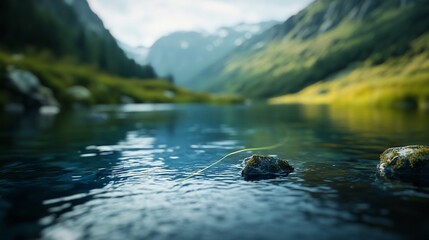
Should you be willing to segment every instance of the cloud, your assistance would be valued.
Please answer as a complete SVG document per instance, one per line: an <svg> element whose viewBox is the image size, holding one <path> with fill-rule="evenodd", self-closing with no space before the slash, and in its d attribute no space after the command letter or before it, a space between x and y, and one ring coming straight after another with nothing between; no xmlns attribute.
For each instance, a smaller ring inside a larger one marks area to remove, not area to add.
<svg viewBox="0 0 429 240"><path fill-rule="evenodd" d="M149 46L160 37L174 31L183 30L194 30L198 29L202 30L211 31L223 26L229 26L243 22L257 22L271 20L278 20L283 21L307 5L312 0L269 0L271 1L261 0L177 0L88 0L92 9L98 14L112 34L121 41L133 46L142 45Z"/></svg>

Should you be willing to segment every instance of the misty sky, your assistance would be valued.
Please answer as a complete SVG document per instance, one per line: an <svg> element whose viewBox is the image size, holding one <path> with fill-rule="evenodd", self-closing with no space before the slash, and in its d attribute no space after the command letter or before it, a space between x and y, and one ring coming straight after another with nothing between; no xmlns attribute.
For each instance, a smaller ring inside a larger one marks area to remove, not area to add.
<svg viewBox="0 0 429 240"><path fill-rule="evenodd" d="M313 0L88 0L92 9L100 16L106 26L116 38L123 42L133 46L143 45L149 46L157 39L162 36L177 30L200 30L213 31L218 28L224 26L231 26L241 22L252 23L270 20L278 20L283 21L309 4Z"/></svg>

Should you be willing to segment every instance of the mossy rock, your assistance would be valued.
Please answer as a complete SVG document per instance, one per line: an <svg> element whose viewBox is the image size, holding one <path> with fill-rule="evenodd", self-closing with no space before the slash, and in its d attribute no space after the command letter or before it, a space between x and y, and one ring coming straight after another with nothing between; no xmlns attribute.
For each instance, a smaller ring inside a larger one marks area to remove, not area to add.
<svg viewBox="0 0 429 240"><path fill-rule="evenodd" d="M391 178L419 178L423 176L429 176L429 146L412 145L410 146L398 147L390 148L384 151L380 156L380 163L377 167L381 176Z"/></svg>
<svg viewBox="0 0 429 240"><path fill-rule="evenodd" d="M286 160L284 160L274 157L259 155L256 154L243 160L244 165L241 174L247 182L248 181L266 179L270 179L278 177L284 177L295 170Z"/></svg>

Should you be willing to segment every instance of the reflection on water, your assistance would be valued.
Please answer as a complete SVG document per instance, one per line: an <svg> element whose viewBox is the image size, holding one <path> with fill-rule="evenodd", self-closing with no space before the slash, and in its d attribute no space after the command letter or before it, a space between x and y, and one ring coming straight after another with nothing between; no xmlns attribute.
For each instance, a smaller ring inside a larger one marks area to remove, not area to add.
<svg viewBox="0 0 429 240"><path fill-rule="evenodd" d="M429 236L429 188L411 183L379 180L374 172L380 154L386 147L413 144L429 144L429 113L354 109L340 109L316 106L274 106L256 105L252 106L160 105L130 105L122 107L101 106L87 111L63 113L56 116L3 116L0 128L0 231L6 239L21 238L66 239L252 239L321 238L359 238L368 237L372 239L422 238ZM252 153L236 155L183 183L177 181L215 161L230 152L247 147L271 145L284 141L284 145L278 149L262 152L288 159L297 170L286 178L246 183L240 176L241 159Z"/></svg>
<svg viewBox="0 0 429 240"><path fill-rule="evenodd" d="M414 138L411 136L422 135L426 135L428 126L428 112L420 111L399 111L395 109L376 109L378 110L363 108L327 108L328 118L333 122L348 131L363 135L364 134L372 134L375 136L373 137L382 136L386 138L396 135L392 140L400 139L403 138L403 141L410 141L413 143L419 143L414 141L421 139L418 137ZM427 143L423 137L421 144Z"/></svg>

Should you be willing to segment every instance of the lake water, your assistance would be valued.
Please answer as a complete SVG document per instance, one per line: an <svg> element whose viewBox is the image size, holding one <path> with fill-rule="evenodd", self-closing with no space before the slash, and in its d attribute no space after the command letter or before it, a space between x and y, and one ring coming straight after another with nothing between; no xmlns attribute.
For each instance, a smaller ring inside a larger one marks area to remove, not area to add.
<svg viewBox="0 0 429 240"><path fill-rule="evenodd" d="M388 147L415 144L429 145L429 112L370 110L313 106L271 106L254 104L238 106L180 105L128 105L120 107L103 106L55 115L2 115L0 127L0 229L1 239L199 239L404 239L429 237L429 188L419 183L380 179L375 173L379 155ZM284 178L247 182L240 176L241 160L253 153L274 155L288 160L295 168L295 172ZM273 145L282 142L283 146L272 150L241 153L230 157L199 175L183 182L178 181L229 153L243 148Z"/></svg>

